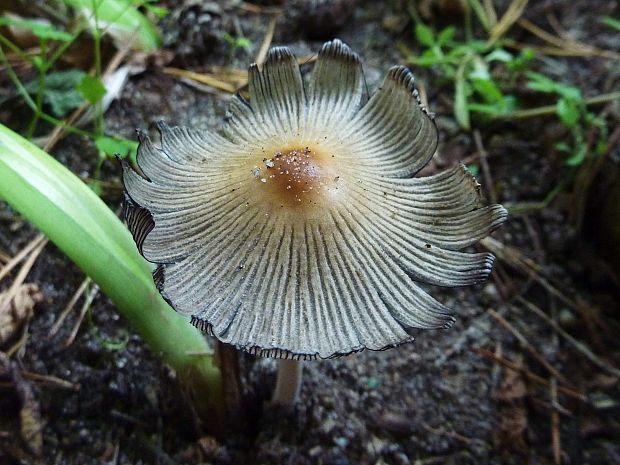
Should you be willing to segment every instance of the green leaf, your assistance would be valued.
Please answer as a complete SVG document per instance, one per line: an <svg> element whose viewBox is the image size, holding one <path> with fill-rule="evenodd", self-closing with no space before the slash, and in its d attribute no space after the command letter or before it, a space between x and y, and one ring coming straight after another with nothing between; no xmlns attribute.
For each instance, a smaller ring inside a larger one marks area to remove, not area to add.
<svg viewBox="0 0 620 465"><path fill-rule="evenodd" d="M138 143L132 140L115 138L104 136L100 136L95 139L95 144L98 149L106 155L106 157L112 158L118 155L122 158L124 158L129 155L134 161L138 145Z"/></svg>
<svg viewBox="0 0 620 465"><path fill-rule="evenodd" d="M155 5L152 5L150 1L145 2L140 1L134 2L135 6L140 6L141 3L144 8L149 12L154 15L158 18L163 18L169 15L170 11L168 8Z"/></svg>
<svg viewBox="0 0 620 465"><path fill-rule="evenodd" d="M560 152L569 153L572 151L571 147L565 142L559 142L555 144L554 143L554 148Z"/></svg>
<svg viewBox="0 0 620 465"><path fill-rule="evenodd" d="M88 74L84 74L81 80L76 88L86 100L92 104L96 104L102 99L106 92L105 87L100 79L96 77L92 76Z"/></svg>
<svg viewBox="0 0 620 465"><path fill-rule="evenodd" d="M490 53L485 56L484 58L486 62L498 61L502 62L507 63L511 62L514 58L512 54L503 49L499 48L494 50Z"/></svg>
<svg viewBox="0 0 620 465"><path fill-rule="evenodd" d="M466 41L465 47L469 50L467 51L474 52L480 54L482 54L487 51L489 46L488 46L487 42L478 40L471 40L467 42Z"/></svg>
<svg viewBox="0 0 620 465"><path fill-rule="evenodd" d="M580 117L580 110L578 106L574 100L563 97L558 100L556 107L556 112L561 121L565 126L569 128L573 128L577 123Z"/></svg>
<svg viewBox="0 0 620 465"><path fill-rule="evenodd" d="M75 70L60 71L48 74L45 79L45 87L43 91L43 96L44 102L50 106L51 111L54 116L61 117L84 103L84 99L82 95L76 88L81 81L85 73L81 70L73 69ZM27 92L32 95L36 95L39 84L39 80L35 80L28 83L24 86Z"/></svg>
<svg viewBox="0 0 620 465"><path fill-rule="evenodd" d="M56 28L40 20L22 19L13 18L8 16L2 16L0 19L0 26L10 26L21 29L25 29L29 31L38 38L44 40L53 40L67 42L71 41L73 37L71 34Z"/></svg>
<svg viewBox="0 0 620 465"><path fill-rule="evenodd" d="M432 30L427 26L422 23L416 23L415 28L415 32L416 38L419 43L428 47L432 47L435 43L434 35Z"/></svg>
<svg viewBox="0 0 620 465"><path fill-rule="evenodd" d="M470 118L469 111L467 104L468 87L464 79L457 79L455 86L454 112L456 120L463 129L470 130Z"/></svg>
<svg viewBox="0 0 620 465"><path fill-rule="evenodd" d="M529 80L527 87L533 90L548 93L554 93L564 97L578 101L582 99L581 91L576 87L565 84L552 79L542 74L534 72L527 72L526 75Z"/></svg>
<svg viewBox="0 0 620 465"><path fill-rule="evenodd" d="M456 29L454 26L449 26L445 28L438 34L437 41L438 46L446 45L450 44L452 41L455 35Z"/></svg>
<svg viewBox="0 0 620 465"><path fill-rule="evenodd" d="M620 32L620 20L617 19L609 16L605 16L601 18L601 23L602 23Z"/></svg>
<svg viewBox="0 0 620 465"><path fill-rule="evenodd" d="M506 63L507 68L512 71L520 71L524 69L532 60L536 58L536 53L533 49L525 48L519 54L519 55L509 62Z"/></svg>
<svg viewBox="0 0 620 465"><path fill-rule="evenodd" d="M492 117L497 117L509 115L514 112L517 106L517 100L513 95L503 96L501 101L490 103L469 103L468 108L471 112L482 113L486 114Z"/></svg>
<svg viewBox="0 0 620 465"><path fill-rule="evenodd" d="M492 78L490 76L488 64L478 56L474 55L471 60L473 63L473 70L466 76L470 79L474 79L489 80Z"/></svg>
<svg viewBox="0 0 620 465"><path fill-rule="evenodd" d="M161 39L154 25L128 0L61 0L67 5L72 7L82 14L87 21L92 30L99 29L111 35L120 49L129 41L133 40L133 49L147 52L152 52L158 49L161 44Z"/></svg>
<svg viewBox="0 0 620 465"><path fill-rule="evenodd" d="M119 311L133 326L152 350L174 369L180 378L196 389L205 390L199 395L200 408L211 408L218 417L222 412L223 394L219 369L213 363L210 349L203 335L164 301L155 287L151 274L152 266L139 254L130 234L123 224L104 202L70 171L52 157L0 123L0 197L31 222L86 273L116 305Z"/></svg>
<svg viewBox="0 0 620 465"><path fill-rule="evenodd" d="M503 94L497 85L493 80L487 79L481 79L475 78L471 79L471 83L474 90L488 103L502 102L504 98Z"/></svg>
<svg viewBox="0 0 620 465"><path fill-rule="evenodd" d="M479 166L476 164L469 164L471 165L466 165L467 170L471 173L472 176L477 176L480 170Z"/></svg>
<svg viewBox="0 0 620 465"><path fill-rule="evenodd" d="M44 71L46 64L42 57L38 55L32 58L32 63L35 69L36 69L40 72L44 72Z"/></svg>
<svg viewBox="0 0 620 465"><path fill-rule="evenodd" d="M577 149L572 156L565 160L565 164L569 166L578 166L584 162L587 151L586 145L581 144Z"/></svg>
<svg viewBox="0 0 620 465"><path fill-rule="evenodd" d="M551 93L555 93L556 89L556 83L552 80L546 76L542 74L534 72L527 72L526 75L529 80L526 86L530 89L542 92Z"/></svg>

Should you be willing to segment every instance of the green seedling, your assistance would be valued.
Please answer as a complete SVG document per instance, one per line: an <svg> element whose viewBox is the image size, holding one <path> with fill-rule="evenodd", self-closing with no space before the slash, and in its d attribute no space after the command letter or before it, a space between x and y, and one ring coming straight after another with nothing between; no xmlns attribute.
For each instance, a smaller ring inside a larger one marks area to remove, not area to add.
<svg viewBox="0 0 620 465"><path fill-rule="evenodd" d="M246 50L250 48L252 44L251 40L243 36L235 37L225 32L223 35L224 40L226 41L229 46L229 55L228 59L230 63L231 62L240 49Z"/></svg>
<svg viewBox="0 0 620 465"><path fill-rule="evenodd" d="M135 142L106 135L101 103L106 91L102 78L101 41L104 34L109 34L116 40L123 38L136 41L133 47L145 51L152 51L154 46L159 43L159 37L153 26L136 8L143 7L156 16L167 15L167 10L156 6L153 1L98 0L66 0L65 3L77 11L81 20L70 22L77 25L75 30L65 31L39 20L16 19L10 16L0 17L0 26L9 26L27 30L41 41L37 53L34 57L22 50L7 37L0 33L0 58L19 95L32 110L33 116L26 131L26 137L31 138L35 135L38 123L41 119L93 140L99 152L99 159L94 171L97 178L103 161L117 155L124 157L128 155L135 160L136 146ZM91 27L94 43L94 76L79 69L58 71L53 69L56 62L81 33ZM94 108L94 132L85 131L66 124L58 118L66 117L69 112L88 103ZM29 82L22 83L3 50L9 50L37 70L37 78ZM138 36L127 37L130 31Z"/></svg>
<svg viewBox="0 0 620 465"><path fill-rule="evenodd" d="M489 43L473 39L464 41L455 40L456 29L452 26L447 27L436 34L426 25L418 23L415 28L416 39L426 48L420 55L409 57L409 62L416 65L437 69L445 82L454 82L454 114L457 121L462 128L469 130L471 125L470 121L472 112L481 113L493 117L509 114L516 108L517 100L515 96L504 91L517 73L523 70L534 57L534 53L527 49L515 56L503 48L499 42ZM499 73L501 65L508 73ZM504 75L507 79L499 80L498 75Z"/></svg>
<svg viewBox="0 0 620 465"><path fill-rule="evenodd" d="M105 136L100 136L95 139L95 144L103 158L112 158L118 156L124 158L128 156L135 164L136 158L136 154L138 146L137 142L132 140L121 138L117 138Z"/></svg>
<svg viewBox="0 0 620 465"><path fill-rule="evenodd" d="M561 122L571 134L571 139L567 141L562 141L555 144L555 149L568 155L564 163L570 166L578 166L583 162L588 154L587 134L591 127L598 128L600 135L598 141L593 151L593 155L599 155L605 152L607 144L608 129L604 121L588 110L580 88L551 79L543 74L532 72L526 72L528 80L527 87L536 91L555 95L557 99L555 107L556 114Z"/></svg>
<svg viewBox="0 0 620 465"><path fill-rule="evenodd" d="M38 54L31 56L22 50L5 36L0 33L0 46L10 50L34 68L37 72L37 80L22 86L21 93L26 92L32 96L33 117L28 126L27 133L30 138L34 134L38 122L43 116L43 103L50 103L54 116L62 116L67 111L82 103L77 101L77 95L71 92L75 90L71 80L80 77L76 74L62 75L48 75L49 70L60 57L74 41L81 32L78 28L73 34L60 30L41 21L18 19L5 15L0 18L0 26L10 26L15 28L27 30L39 40ZM7 66L9 60L3 60ZM2 58L6 57L3 51Z"/></svg>

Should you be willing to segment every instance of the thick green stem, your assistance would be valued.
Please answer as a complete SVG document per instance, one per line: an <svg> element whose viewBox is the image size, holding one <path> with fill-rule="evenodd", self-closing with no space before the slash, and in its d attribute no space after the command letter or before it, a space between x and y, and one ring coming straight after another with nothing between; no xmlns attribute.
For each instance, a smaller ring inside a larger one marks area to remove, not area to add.
<svg viewBox="0 0 620 465"><path fill-rule="evenodd" d="M80 180L56 160L5 126L0 125L0 197L39 228L109 296L122 314L142 337L152 350L176 371L180 379L194 391L198 400L197 410L206 418L213 418L216 423L224 418L224 396L220 371L213 362L212 351L201 333L189 324L188 320L174 312L158 293L151 278L151 267L138 253L130 235L122 223L106 205Z"/></svg>

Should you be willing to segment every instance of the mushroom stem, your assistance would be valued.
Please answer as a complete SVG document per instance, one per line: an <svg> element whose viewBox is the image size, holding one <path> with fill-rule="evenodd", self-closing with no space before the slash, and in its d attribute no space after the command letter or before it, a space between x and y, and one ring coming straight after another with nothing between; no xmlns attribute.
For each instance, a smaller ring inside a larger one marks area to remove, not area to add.
<svg viewBox="0 0 620 465"><path fill-rule="evenodd" d="M298 360L280 359L278 362L278 370L275 391L271 403L292 408L298 399L301 386L302 374L302 365Z"/></svg>

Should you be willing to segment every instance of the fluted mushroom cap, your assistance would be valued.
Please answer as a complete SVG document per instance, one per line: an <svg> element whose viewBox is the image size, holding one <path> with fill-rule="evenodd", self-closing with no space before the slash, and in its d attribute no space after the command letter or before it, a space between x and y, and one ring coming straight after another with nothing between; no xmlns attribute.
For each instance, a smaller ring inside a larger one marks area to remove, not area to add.
<svg viewBox="0 0 620 465"><path fill-rule="evenodd" d="M366 103L362 105L362 70L359 57L338 39L323 45L308 84L304 85L297 61L288 48L272 48L263 66L252 65L249 70L250 102L236 95L220 131L201 131L160 125L161 146L141 134L137 160L144 177L124 163L123 177L126 190L125 217L143 257L158 265L153 277L161 293L178 312L190 316L194 324L222 341L259 355L293 358L327 358L367 349L380 350L413 340L407 328L443 329L454 321L449 310L420 287L418 281L444 286L468 286L486 279L494 260L490 254L459 252L489 234L506 219L502 205L482 206L479 186L463 165L430 177L412 178L434 154L438 138L435 123L421 104L410 72L404 67L391 67L383 82Z"/></svg>

